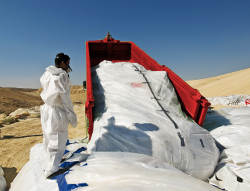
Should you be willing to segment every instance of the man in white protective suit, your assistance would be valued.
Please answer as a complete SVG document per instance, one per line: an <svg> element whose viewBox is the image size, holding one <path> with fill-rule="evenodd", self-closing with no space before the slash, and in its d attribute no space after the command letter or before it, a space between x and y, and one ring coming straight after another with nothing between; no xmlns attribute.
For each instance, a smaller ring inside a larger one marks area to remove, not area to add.
<svg viewBox="0 0 250 191"><path fill-rule="evenodd" d="M46 177L50 176L50 175L59 170L59 165L61 161L64 154L65 149L68 136L68 126L69 122L75 128L77 124L77 118L75 113L73 109L73 105L70 96L70 82L68 73L72 70L69 65L70 61L70 57L62 53L58 53L55 59L55 66L50 66L46 68L46 70L40 79L41 85L43 90L40 95L45 104L41 106L41 121L43 133L43 143L46 155L45 157L46 159L44 172Z"/></svg>

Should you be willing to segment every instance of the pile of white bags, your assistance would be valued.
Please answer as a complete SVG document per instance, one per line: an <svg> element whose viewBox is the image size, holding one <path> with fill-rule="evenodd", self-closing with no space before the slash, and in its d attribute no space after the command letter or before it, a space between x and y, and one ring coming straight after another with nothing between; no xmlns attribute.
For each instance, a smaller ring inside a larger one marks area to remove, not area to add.
<svg viewBox="0 0 250 191"><path fill-rule="evenodd" d="M222 153L214 175L210 180L210 183L215 185L223 189L230 191L245 191L250 190L250 107L244 107L240 108L226 108L222 109L216 114L210 113L208 116L208 120L212 114L214 119L219 117L221 121L224 117L224 125L221 126L211 131L212 136L225 148Z"/></svg>
<svg viewBox="0 0 250 191"><path fill-rule="evenodd" d="M249 99L250 99L250 96L248 95L230 95L230 96L214 97L208 98L208 101L213 105L220 105L237 106L250 106L250 105L246 105L246 100Z"/></svg>
<svg viewBox="0 0 250 191"><path fill-rule="evenodd" d="M217 163L219 154L218 150L212 137L207 130L200 127L190 118L183 113L177 97L174 88L169 80L165 71L151 71L145 70L140 64L123 62L119 63L113 63L109 61L102 61L92 72L92 80L94 85L95 111L94 131L90 142L87 147L89 151L129 152L145 154L167 163L193 176L206 181L212 174Z"/></svg>

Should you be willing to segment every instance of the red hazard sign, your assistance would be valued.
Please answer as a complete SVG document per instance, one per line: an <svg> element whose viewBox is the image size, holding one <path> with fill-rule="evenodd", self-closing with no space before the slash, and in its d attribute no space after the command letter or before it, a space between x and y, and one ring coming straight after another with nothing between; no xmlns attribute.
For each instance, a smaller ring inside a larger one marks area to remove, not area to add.
<svg viewBox="0 0 250 191"><path fill-rule="evenodd" d="M245 102L246 106L247 105L249 104L250 106L250 99L246 99Z"/></svg>
<svg viewBox="0 0 250 191"><path fill-rule="evenodd" d="M143 84L141 83L132 82L131 85L131 86L135 88L142 87L143 87Z"/></svg>

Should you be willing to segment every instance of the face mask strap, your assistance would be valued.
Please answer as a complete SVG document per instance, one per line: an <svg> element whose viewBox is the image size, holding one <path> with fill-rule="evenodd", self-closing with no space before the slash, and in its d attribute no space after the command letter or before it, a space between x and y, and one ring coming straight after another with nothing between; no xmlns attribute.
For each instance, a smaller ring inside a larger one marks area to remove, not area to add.
<svg viewBox="0 0 250 191"><path fill-rule="evenodd" d="M68 73L72 71L72 70L69 64L67 70Z"/></svg>

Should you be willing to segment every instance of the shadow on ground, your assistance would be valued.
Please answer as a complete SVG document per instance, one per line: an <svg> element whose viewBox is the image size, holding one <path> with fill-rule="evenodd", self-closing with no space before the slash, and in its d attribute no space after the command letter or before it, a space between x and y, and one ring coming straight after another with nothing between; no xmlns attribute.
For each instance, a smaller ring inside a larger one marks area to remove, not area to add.
<svg viewBox="0 0 250 191"><path fill-rule="evenodd" d="M5 135L1 138L0 139L0 140L9 139L13 139L26 138L31 137L44 136L41 134L36 134L38 135L34 135L20 136L6 135Z"/></svg>
<svg viewBox="0 0 250 191"><path fill-rule="evenodd" d="M207 113L206 118L203 125L203 128L208 129L206 130L211 131L221 126L226 125L231 125L231 122L217 111L213 110Z"/></svg>
<svg viewBox="0 0 250 191"><path fill-rule="evenodd" d="M104 113L105 113L107 109L106 107L105 98L104 89L101 83L100 83L101 81L98 76L96 70L99 66L100 65L96 66L95 70L92 70L92 82L94 98L95 98L94 100L93 115L93 119L96 120L100 119L103 114Z"/></svg>
<svg viewBox="0 0 250 191"><path fill-rule="evenodd" d="M96 147L96 151L102 151L125 152L129 152L145 154L151 156L152 156L152 141L150 137L144 132L147 131L157 131L159 128L153 124L149 123L143 124L136 123L135 125L138 129L130 129L124 126L118 125L116 124L115 119L116 118L112 117L108 119L108 125L103 127L103 128L107 130L95 143Z"/></svg>
<svg viewBox="0 0 250 191"><path fill-rule="evenodd" d="M4 172L4 176L6 180L7 184L7 191L10 187L10 184L14 179L17 175L17 169L14 167L9 168L5 167L2 167L2 168Z"/></svg>

